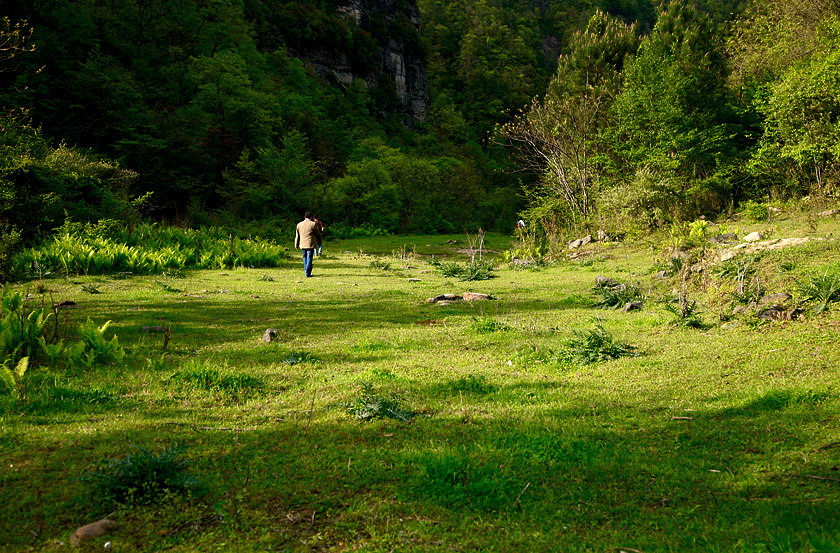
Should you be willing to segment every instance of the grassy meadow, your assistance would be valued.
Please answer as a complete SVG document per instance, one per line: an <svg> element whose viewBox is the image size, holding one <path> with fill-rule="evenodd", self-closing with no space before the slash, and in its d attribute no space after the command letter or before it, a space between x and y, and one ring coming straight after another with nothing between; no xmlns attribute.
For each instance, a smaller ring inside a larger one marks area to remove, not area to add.
<svg viewBox="0 0 840 553"><path fill-rule="evenodd" d="M839 219L791 211L767 223L729 223L727 230L760 231L773 238L809 236L820 240L714 263L715 248L696 241L683 262L673 258L674 235L586 245L573 260L560 253L524 267L503 263L503 253L514 246L509 236L487 235L484 244L495 263L494 279L467 282L443 274L434 261L468 263L469 236L385 237L328 242L308 280L294 251L280 267L174 271L154 275L74 276L16 283L34 304L74 301L51 322L67 336L88 319L117 336L127 355L118 362L28 370L22 397L0 396L0 550L51 551L70 549L68 538L76 528L106 516L120 524L116 532L85 542L79 550L146 551L321 551L840 552L840 304L830 299L818 315L800 287L811 277L840 273ZM748 314L732 314L733 302L765 293L789 292L805 311L796 321L765 321ZM603 274L634 287L645 298L644 309L627 313L596 307L595 278ZM598 338L622 347L616 359L580 357ZM427 303L427 298L464 291L491 294L490 301ZM155 471L156 462L181 483L146 491L143 478ZM120 470L138 474L133 488L107 479ZM680 293L692 313L668 310ZM267 328L276 329L273 342L260 341ZM702 273L687 269L704 262Z"/></svg>

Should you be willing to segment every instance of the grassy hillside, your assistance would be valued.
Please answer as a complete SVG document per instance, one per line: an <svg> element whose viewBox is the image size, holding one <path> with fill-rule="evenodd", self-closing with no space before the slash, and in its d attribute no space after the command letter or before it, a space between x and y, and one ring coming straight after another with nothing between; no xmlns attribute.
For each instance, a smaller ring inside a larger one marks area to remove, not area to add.
<svg viewBox="0 0 840 553"><path fill-rule="evenodd" d="M504 263L503 250L520 246L501 234L485 237L496 266L491 280L465 281L440 274L453 261L465 266L470 236L381 238L328 243L311 279L304 279L297 255L280 268L189 271L154 276L74 277L21 284L35 304L75 301L53 321L67 337L88 318L117 336L128 354L121 361L53 370L33 366L25 375L21 398L0 395L0 455L4 463L0 493L0 549L12 551L63 550L74 529L107 515L121 528L86 543L82 550L145 551L836 551L840 530L836 515L840 496L840 391L837 302L817 315L804 294L809 278L840 273L837 218L789 205L760 223L742 219L630 242L605 242L538 258L526 268ZM766 321L732 309L759 286L763 295L788 291L804 311L795 321ZM772 240L809 236L808 243L714 260L733 246L711 246L706 239L724 233L761 231ZM603 275L637 287L645 306L635 313L596 308L595 277ZM427 304L426 298L469 291L491 294L493 300ZM691 325L672 298L681 294L697 324ZM259 339L267 328L277 329L274 342Z"/></svg>

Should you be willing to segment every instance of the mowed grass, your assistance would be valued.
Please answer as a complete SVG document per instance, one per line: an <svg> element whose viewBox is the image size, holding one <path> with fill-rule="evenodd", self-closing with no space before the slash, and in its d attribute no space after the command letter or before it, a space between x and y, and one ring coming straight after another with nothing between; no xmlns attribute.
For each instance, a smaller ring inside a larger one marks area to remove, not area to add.
<svg viewBox="0 0 840 553"><path fill-rule="evenodd" d="M720 320L733 279L708 269L685 285L677 278L653 279L663 248L647 245L593 245L584 256L536 270L497 269L494 279L470 283L442 277L426 260L433 254L464 260L464 235L453 245L438 237L386 237L328 245L308 280L296 256L283 268L187 272L183 275L127 278L85 277L46 281L45 301L75 300L79 308L66 311L68 329L87 320L107 322L130 352L121 365L55 373L34 369L27 377L41 385L24 403L4 398L0 439L0 549L60 551L75 528L109 514L122 528L82 548L100 550L107 539L115 551L767 551L840 551L840 397L839 304L796 321L764 323L746 319ZM161 451L177 446L199 486L192 494L175 494L113 506L97 500L83 476L104 459L122 459L138 449ZM836 241L828 240L762 258L760 273L769 292L789 291L799 277L840 264ZM564 354L576 333L595 329L598 322L618 341L633 346L637 355L582 366ZM598 274L637 284L649 299L641 312L594 309L593 283ZM682 288L701 303L704 330L671 325L673 316L654 301ZM430 304L425 298L469 291L491 294L491 301ZM162 325L170 335L165 352L163 335L142 329ZM500 252L508 238L492 235L488 240ZM273 343L259 340L267 328L278 329ZM93 284L100 294L81 292Z"/></svg>

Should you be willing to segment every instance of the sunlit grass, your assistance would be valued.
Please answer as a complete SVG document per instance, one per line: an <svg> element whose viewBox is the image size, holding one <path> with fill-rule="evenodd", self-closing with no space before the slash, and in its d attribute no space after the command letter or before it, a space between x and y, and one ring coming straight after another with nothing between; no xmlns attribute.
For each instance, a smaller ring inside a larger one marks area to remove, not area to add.
<svg viewBox="0 0 840 553"><path fill-rule="evenodd" d="M709 271L693 276L685 286L703 308L704 329L672 325L673 315L653 301L633 314L595 308L591 290L598 274L638 283L645 296L665 297L684 284L676 278L655 281L650 270L662 252L649 246L593 245L586 256L527 272L498 266L491 281L465 282L439 274L427 260L432 254L465 264L462 237L414 237L415 253L400 236L328 244L308 280L297 262L278 268L189 271L172 276L83 277L44 280L48 301L76 300L80 307L65 312L67 333L89 319L110 326L128 352L121 364L61 375L30 369L42 391L25 404L0 396L0 450L5 465L0 497L0 548L49 550L77 527L110 513L85 499L89 491L79 477L103 459L119 459L141 447L153 452L176 446L205 490L200 497L174 495L154 504L121 506L110 516L124 527L107 538L120 551L272 550L387 551L461 550L466 551L829 551L840 539L836 512L840 494L836 479L840 393L837 308L796 321L754 324L747 319L718 320L723 295L734 283ZM756 269L768 291L792 290L795 279L840 262L837 250L810 244L799 249L765 255ZM615 342L632 346L635 356L583 364L568 361L568 341L598 325L605 327ZM468 291L491 294L496 300L437 305L426 298ZM172 333L164 351L163 336L143 327L166 327ZM278 329L275 342L260 341L266 328ZM492 237L486 242L505 249L505 237ZM82 293L82 287L96 284L99 294ZM374 261L391 264L387 272L371 265Z"/></svg>

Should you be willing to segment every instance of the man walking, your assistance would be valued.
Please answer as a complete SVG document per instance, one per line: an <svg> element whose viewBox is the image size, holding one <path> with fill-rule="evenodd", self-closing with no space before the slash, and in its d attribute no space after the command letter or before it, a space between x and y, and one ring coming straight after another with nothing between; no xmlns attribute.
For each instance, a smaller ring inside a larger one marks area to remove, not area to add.
<svg viewBox="0 0 840 553"><path fill-rule="evenodd" d="M311 277L313 257L315 249L321 247L321 236L320 227L313 219L311 212L306 212L303 220L296 226L295 243L295 248L301 250L303 254L304 270L306 278Z"/></svg>

